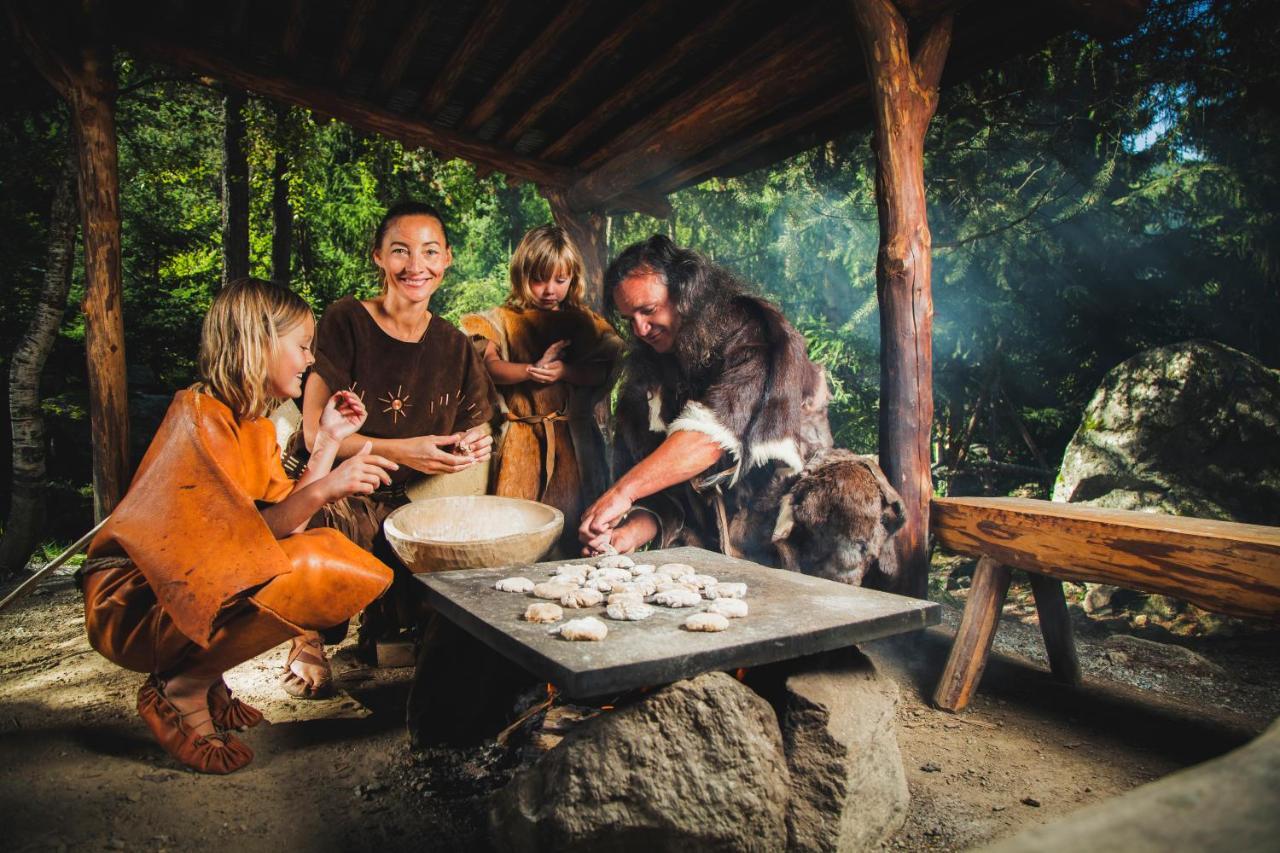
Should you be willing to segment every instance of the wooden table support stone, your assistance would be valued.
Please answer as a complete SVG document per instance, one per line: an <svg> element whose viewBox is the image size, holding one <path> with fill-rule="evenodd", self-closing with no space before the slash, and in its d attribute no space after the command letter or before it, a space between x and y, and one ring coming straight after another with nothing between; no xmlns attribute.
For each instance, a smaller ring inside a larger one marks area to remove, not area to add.
<svg viewBox="0 0 1280 853"><path fill-rule="evenodd" d="M958 712L967 706L984 670L1014 567L1028 572L1053 675L1064 683L1079 683L1081 675L1061 581L1098 582L1178 597L1211 611L1280 623L1280 528L1015 498L936 498L932 505L932 532L938 544L949 551L980 557L953 648L933 698L937 707Z"/></svg>

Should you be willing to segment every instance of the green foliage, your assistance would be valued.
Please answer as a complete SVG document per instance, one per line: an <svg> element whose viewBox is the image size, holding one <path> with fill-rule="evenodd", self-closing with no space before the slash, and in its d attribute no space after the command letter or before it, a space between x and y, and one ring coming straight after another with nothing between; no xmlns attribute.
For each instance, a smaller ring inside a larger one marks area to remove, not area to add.
<svg viewBox="0 0 1280 853"><path fill-rule="evenodd" d="M1143 349L1195 336L1215 338L1280 366L1280 254L1280 132L1273 103L1280 69L1273 57L1280 9L1264 0L1155 0L1139 32L1111 46L1070 35L946 91L928 133L926 172L934 253L936 442L943 458L958 453L970 421L991 459L1036 464L1017 427L1019 421L1052 466L1106 370ZM674 195L671 220L616 215L609 224L610 254L659 230L734 269L793 318L830 377L832 426L839 443L865 452L876 449L879 379L875 268L878 232L870 135L864 130L740 178L711 181ZM294 223L290 281L319 310L342 295L378 292L369 239L386 206L404 198L422 199L443 210L450 233L455 262L432 307L450 321L505 299L509 253L526 229L551 220L547 204L530 185L509 186L501 174L479 177L474 168L309 114L252 100L246 110L252 272L270 276L273 172L278 154L285 158ZM126 340L132 388L162 393L192 382L201 317L220 282L222 98L219 90L122 56L118 105ZM6 52L6 110L0 123L1 329L5 359L27 323L40 282L50 193L67 140L64 110L33 70L12 50ZM73 401L83 400L83 320L72 307L46 374L46 408L63 462L52 460L59 477L87 479L84 428ZM70 304L83 296L78 267Z"/></svg>

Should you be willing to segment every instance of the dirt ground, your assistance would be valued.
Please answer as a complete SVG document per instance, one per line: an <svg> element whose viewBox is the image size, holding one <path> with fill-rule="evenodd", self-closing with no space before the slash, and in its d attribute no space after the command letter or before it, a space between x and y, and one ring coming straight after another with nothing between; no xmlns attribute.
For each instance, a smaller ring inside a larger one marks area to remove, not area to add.
<svg viewBox="0 0 1280 853"><path fill-rule="evenodd" d="M90 650L84 637L80 598L69 575L60 575L0 617L0 835L6 850L199 850L226 843L241 851L484 850L484 796L504 780L515 759L497 747L411 752L402 723L411 670L365 668L344 648L335 659L343 694L325 702L292 701L275 687L284 646L242 666L227 676L234 692L265 712L272 722L245 735L258 757L249 768L226 778L200 776L176 765L151 740L132 708L141 676L119 670ZM1069 689L1049 679L1033 617L1016 594L997 637L997 649L972 708L961 716L934 711L927 701L946 655L959 612L948 608L944 625L909 639L877 642L864 649L902 686L898 733L913 800L905 828L886 844L887 849L966 849L1094 804L1166 774L1224 753L1259 733L1280 711L1280 665L1275 635L1247 629L1225 637L1198 638L1146 632L1139 638L1076 614L1079 652L1087 676L1083 688Z"/></svg>

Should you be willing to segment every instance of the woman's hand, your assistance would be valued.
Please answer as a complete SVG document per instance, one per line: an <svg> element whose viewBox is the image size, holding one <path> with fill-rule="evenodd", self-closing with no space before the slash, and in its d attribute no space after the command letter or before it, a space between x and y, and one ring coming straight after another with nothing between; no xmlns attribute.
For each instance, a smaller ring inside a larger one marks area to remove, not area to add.
<svg viewBox="0 0 1280 853"><path fill-rule="evenodd" d="M463 434L457 443L456 447L462 453L470 456L476 463L486 461L492 455L493 435L485 431L483 427L477 426Z"/></svg>
<svg viewBox="0 0 1280 853"><path fill-rule="evenodd" d="M326 503L357 494L370 494L380 485L390 485L391 479L387 472L397 470L399 466L394 462L382 456L370 453L373 443L366 441L360 452L344 461L321 480L325 487Z"/></svg>
<svg viewBox="0 0 1280 853"><path fill-rule="evenodd" d="M409 467L426 474L455 473L467 469L485 457L478 458L474 455L458 454L447 452L441 448L456 447L464 438L464 433L456 433L445 436L422 436L405 440L405 452L401 454L401 458ZM486 444L478 437L475 442L476 448L482 446L491 452L492 440L491 436L483 436L489 440Z"/></svg>
<svg viewBox="0 0 1280 853"><path fill-rule="evenodd" d="M527 370L529 379L540 384L550 384L560 380L564 376L565 366L563 361L556 360L545 364L530 364Z"/></svg>
<svg viewBox="0 0 1280 853"><path fill-rule="evenodd" d="M326 436L337 444L345 438L357 432L367 418L367 411L359 397L352 392L343 390L335 393L330 397L319 418L317 437Z"/></svg>

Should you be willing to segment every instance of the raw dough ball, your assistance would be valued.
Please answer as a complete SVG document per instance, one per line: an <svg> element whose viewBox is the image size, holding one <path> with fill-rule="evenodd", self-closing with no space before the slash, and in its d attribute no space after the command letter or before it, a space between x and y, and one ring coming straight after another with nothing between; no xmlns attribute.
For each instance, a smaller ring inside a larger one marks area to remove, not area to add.
<svg viewBox="0 0 1280 853"><path fill-rule="evenodd" d="M603 599L603 593L594 589L585 588L574 590L561 598L561 603L564 607L575 608L591 607L600 604Z"/></svg>
<svg viewBox="0 0 1280 853"><path fill-rule="evenodd" d="M723 599L727 598L740 599L745 598L747 594L748 588L745 583L733 582L719 583L707 591L711 593L706 597L714 599Z"/></svg>
<svg viewBox="0 0 1280 853"><path fill-rule="evenodd" d="M560 636L567 640L599 641L605 639L609 630L604 622L594 617L586 617L584 618L571 620L560 627L559 632Z"/></svg>
<svg viewBox="0 0 1280 853"><path fill-rule="evenodd" d="M745 601L735 598L720 598L713 601L707 609L707 613L714 613L722 615L729 618L739 618L746 617L748 613L748 606Z"/></svg>
<svg viewBox="0 0 1280 853"><path fill-rule="evenodd" d="M579 582L585 580L587 576L593 569L591 566L585 565L566 564L558 567L555 571L556 578L577 578Z"/></svg>
<svg viewBox="0 0 1280 853"><path fill-rule="evenodd" d="M698 590L694 585L687 583L670 580L665 581L659 581L655 586L655 590L658 594L675 590L684 590L698 594Z"/></svg>
<svg viewBox="0 0 1280 853"><path fill-rule="evenodd" d="M629 585L636 592L645 597L652 595L657 591L657 584L652 580L650 576L642 576Z"/></svg>
<svg viewBox="0 0 1280 853"><path fill-rule="evenodd" d="M602 593L608 593L612 591L614 587L621 584L621 582L602 578L586 581L585 588L596 590Z"/></svg>
<svg viewBox="0 0 1280 853"><path fill-rule="evenodd" d="M506 592L523 593L530 592L534 587L533 581L524 577L512 577L498 580L493 589Z"/></svg>
<svg viewBox="0 0 1280 853"><path fill-rule="evenodd" d="M606 607L606 615L611 619L623 621L638 621L649 618L654 612L654 608L637 599L625 597L617 601L613 601Z"/></svg>
<svg viewBox="0 0 1280 853"><path fill-rule="evenodd" d="M701 602L701 597L697 592L687 589L675 588L665 591L658 592L655 597L655 602L660 605L675 608L692 606Z"/></svg>
<svg viewBox="0 0 1280 853"><path fill-rule="evenodd" d="M546 602L536 602L528 606L523 617L526 621L538 623L547 623L559 621L563 618L562 608L557 604Z"/></svg>
<svg viewBox="0 0 1280 853"><path fill-rule="evenodd" d="M611 605L621 601L632 601L636 603L643 603L643 596L636 592L615 592L608 595L607 604Z"/></svg>
<svg viewBox="0 0 1280 853"><path fill-rule="evenodd" d="M656 571L662 573L667 574L674 578L679 577L683 575L696 573L694 567L687 564L677 563L667 563L659 566Z"/></svg>
<svg viewBox="0 0 1280 853"><path fill-rule="evenodd" d="M629 582L632 578L631 572L627 569L621 568L603 568L595 570L587 576L592 580L598 580L602 579L617 582Z"/></svg>
<svg viewBox="0 0 1280 853"><path fill-rule="evenodd" d="M679 582L689 583L696 586L700 591L717 585L718 581L715 577L703 574L693 574L680 577Z"/></svg>
<svg viewBox="0 0 1280 853"><path fill-rule="evenodd" d="M655 566L652 564L639 564L629 567L633 577L639 577L643 575L652 575L655 571Z"/></svg>
<svg viewBox="0 0 1280 853"><path fill-rule="evenodd" d="M577 584L569 581L553 580L535 585L532 590L534 596L544 599L558 600L577 589Z"/></svg>
<svg viewBox="0 0 1280 853"><path fill-rule="evenodd" d="M684 627L687 631L700 632L717 632L725 630L729 627L729 620L724 616L717 613L704 612L692 614L685 620Z"/></svg>
<svg viewBox="0 0 1280 853"><path fill-rule="evenodd" d="M635 565L634 560L628 555L611 555L603 557L596 562L596 567L601 568L617 568L628 569Z"/></svg>

